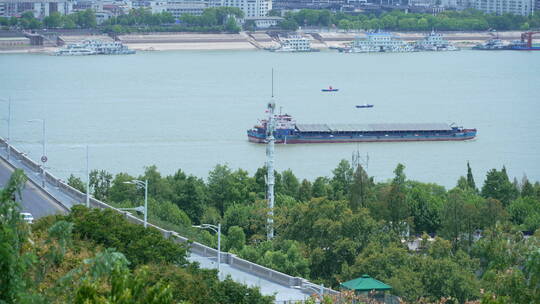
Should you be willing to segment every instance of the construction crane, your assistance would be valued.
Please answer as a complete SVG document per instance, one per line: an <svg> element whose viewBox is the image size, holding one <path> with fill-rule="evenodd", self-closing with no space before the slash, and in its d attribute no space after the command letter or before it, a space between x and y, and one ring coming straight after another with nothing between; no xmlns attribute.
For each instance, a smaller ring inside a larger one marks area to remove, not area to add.
<svg viewBox="0 0 540 304"><path fill-rule="evenodd" d="M526 43L527 48L532 48L532 46L533 36L536 34L540 34L540 31L528 31L530 32L525 32L521 34L521 41L524 43Z"/></svg>

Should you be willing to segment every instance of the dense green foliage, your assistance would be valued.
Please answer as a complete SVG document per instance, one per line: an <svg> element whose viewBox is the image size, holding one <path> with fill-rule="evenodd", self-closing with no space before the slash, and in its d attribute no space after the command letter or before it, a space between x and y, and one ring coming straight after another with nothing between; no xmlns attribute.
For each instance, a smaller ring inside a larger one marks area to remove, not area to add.
<svg viewBox="0 0 540 304"><path fill-rule="evenodd" d="M268 304L274 302L272 297L262 296L257 288L250 288L234 282L229 278L219 282L216 270L204 270L186 260L186 247L163 238L157 230L128 223L122 216L110 210L88 209L82 206L75 206L70 214L44 217L30 226L21 220L19 204L13 200L13 194L20 190L25 181L23 171L16 171L5 188L0 191L0 303L53 303L98 304L145 303L166 304L170 303L231 304L243 303Z"/></svg>
<svg viewBox="0 0 540 304"><path fill-rule="evenodd" d="M494 15L471 9L460 11L446 11L436 15L416 13L407 13L397 10L376 14L350 14L325 10L302 9L298 11L290 11L285 13L285 19L278 25L283 30L295 30L300 27L316 27L363 30L425 31L433 29L441 31L480 31L493 29L498 30L527 30L540 28L540 15L536 14L527 17L513 14ZM231 32L235 33L241 30L236 20L244 17L243 10L233 7L212 7L204 10L201 16L185 14L177 20L168 12L152 14L150 10L141 8L132 10L127 14L116 16L105 21L102 25L98 26L94 12L90 10L82 11L65 16L55 12L41 20L34 18L31 12L24 12L20 18L13 18L0 17L0 26L29 29L48 28L99 28L109 33L150 32ZM247 30L254 30L254 22L246 22L243 28ZM281 12L272 10L269 16L279 16Z"/></svg>
<svg viewBox="0 0 540 304"><path fill-rule="evenodd" d="M486 30L490 29L503 30L526 30L540 27L540 18L537 14L527 17L510 14L505 14L500 16L483 13L480 11L470 9L462 11L446 11L436 15L415 13L407 13L397 10L383 13L379 15L369 14L361 14L353 15L340 12L334 13L327 10L316 10L304 9L297 12L286 12L285 19L281 24L281 28L289 30L296 30L299 26L306 27L316 26L317 27L336 27L342 29L377 30L381 29L388 30L411 31L425 31L433 29L444 31L447 30L460 30L464 31L473 30Z"/></svg>
<svg viewBox="0 0 540 304"><path fill-rule="evenodd" d="M202 15L198 16L187 14L181 16L177 24L175 19L170 13L152 14L148 10L142 9L131 10L129 14L111 18L104 22L102 26L105 32L116 33L141 32L227 32L238 33L240 30L236 20L244 16L243 11L238 8L232 7L214 7L205 9Z"/></svg>
<svg viewBox="0 0 540 304"><path fill-rule="evenodd" d="M34 18L32 12L26 12L22 14L21 18L11 17L13 18L0 17L0 26L13 27L17 27L25 29L33 29L46 28L53 29L57 28L72 29L79 28L86 29L97 28L109 33L150 32L180 32L184 31L189 32L227 32L236 33L241 30L236 20L244 17L243 11L238 8L232 7L212 7L204 10L202 16L197 16L186 14L181 17L177 25L175 19L171 13L165 12L153 14L147 9L141 8L137 9L133 9L127 14L111 17L98 27L95 14L92 10L79 11L69 15L62 15L58 12L54 12L41 20Z"/></svg>
<svg viewBox="0 0 540 304"><path fill-rule="evenodd" d="M123 183L134 178L149 181L150 220L165 225L206 244L217 247L217 236L208 232L190 229L191 223L221 223L223 228L222 247L244 258L295 276L300 276L335 287L340 283L366 273L394 286L394 293L409 301L416 301L423 297L428 301L436 301L443 297L452 297L461 301L476 299L496 299L497 303L517 303L520 296L535 300L537 293L529 281L537 276L534 251L540 249L538 237L523 238L522 231L534 232L540 225L540 183L529 183L525 177L521 183L511 183L505 169L489 171L479 192L469 164L454 189L447 190L439 185L407 180L404 165L399 164L394 171L394 178L385 182L375 182L361 166L354 168L344 159L332 172L332 176L300 181L291 170L276 173L276 206L275 213L276 237L271 241L266 240L265 168L259 168L252 177L244 169L233 170L225 165L217 165L209 174L207 181L184 173L180 170L171 176L161 176L155 166L148 167L143 175L135 177L122 173L110 178L110 188L106 191L92 185L93 194L106 193L111 203L120 206L136 206L142 203L143 190ZM509 280L528 290L518 295L510 292L506 285ZM423 237L418 251L410 251L404 242ZM513 246L507 244L500 248L506 239L518 237L522 241ZM493 240L488 244L486 237L477 242L480 230ZM520 257L506 259L503 252ZM426 233L439 235L433 241ZM99 174L96 170L95 175L109 177L107 173Z"/></svg>
<svg viewBox="0 0 540 304"><path fill-rule="evenodd" d="M5 17L0 17L0 26L12 27L16 27L24 29L54 28L63 28L68 29L83 28L85 29L90 28L94 28L97 26L95 14L92 10L88 9L89 10L80 11L67 15L62 15L58 12L54 12L42 20L36 19L31 11L24 12L20 18L14 17L9 18Z"/></svg>

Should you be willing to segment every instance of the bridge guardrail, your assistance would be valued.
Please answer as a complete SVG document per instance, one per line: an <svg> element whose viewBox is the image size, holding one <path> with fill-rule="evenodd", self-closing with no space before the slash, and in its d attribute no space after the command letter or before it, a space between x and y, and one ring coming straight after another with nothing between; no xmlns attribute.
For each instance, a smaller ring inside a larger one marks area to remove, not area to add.
<svg viewBox="0 0 540 304"><path fill-rule="evenodd" d="M221 261L226 263L233 267L246 272L255 274L265 279L292 288L297 288L307 293L313 293L313 290L308 288L306 284L314 284L303 278L291 276L246 260L239 258L233 254L225 252L221 252ZM53 185L83 205L87 196L86 195L50 173L46 171L46 181ZM124 215L127 220L133 223L143 225L144 221L128 212L120 210L90 196L89 202L91 207L103 209L111 209ZM21 162L35 172L41 172L41 166L28 157L23 153L11 146L11 154L19 158ZM191 242L190 249L193 252L206 257L213 257L217 255L217 250L203 244L196 242ZM178 243L184 243L189 242L189 239L182 236L176 232L167 230L150 223L146 224L156 229L166 238L171 239ZM330 294L337 294L338 292L329 288L324 288L325 293ZM0 145L5 147L6 143L4 139L0 137Z"/></svg>

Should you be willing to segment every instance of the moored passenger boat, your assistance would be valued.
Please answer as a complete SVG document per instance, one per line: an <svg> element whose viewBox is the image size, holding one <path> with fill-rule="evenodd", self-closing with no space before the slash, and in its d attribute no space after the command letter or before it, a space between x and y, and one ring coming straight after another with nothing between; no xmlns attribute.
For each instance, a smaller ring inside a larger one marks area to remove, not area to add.
<svg viewBox="0 0 540 304"><path fill-rule="evenodd" d="M282 115L275 115L275 128L274 135L276 143L339 143L362 142L395 142L418 141L459 141L472 139L476 136L477 130L460 127L443 123L389 123L359 124L355 123L347 124L297 124L293 117L287 114ZM266 143L266 136L267 120L262 120L260 124L247 131L248 138L250 142L259 143Z"/></svg>
<svg viewBox="0 0 540 304"><path fill-rule="evenodd" d="M93 55L97 54L96 51L82 44L69 44L67 46L56 51L54 54L58 56L76 56Z"/></svg>
<svg viewBox="0 0 540 304"><path fill-rule="evenodd" d="M271 49L271 51L280 52L310 52L315 51L311 47L311 41L307 38L300 35L290 35L285 37L279 36L280 47L275 49Z"/></svg>
<svg viewBox="0 0 540 304"><path fill-rule="evenodd" d="M455 51L460 50L448 41L443 38L442 34L433 31L423 39L416 42L414 48L418 51Z"/></svg>
<svg viewBox="0 0 540 304"><path fill-rule="evenodd" d="M135 51L130 49L126 46L125 46L120 42L115 41L109 42L98 40L84 40L80 42L75 44L68 44L66 47L62 48L55 52L55 55L62 56L87 55L94 55L98 54L109 55L114 55L135 54Z"/></svg>
<svg viewBox="0 0 540 304"><path fill-rule="evenodd" d="M472 49L479 50L507 50L509 47L509 45L504 43L501 39L496 38L494 39L490 39L486 41L483 43L475 45Z"/></svg>
<svg viewBox="0 0 540 304"><path fill-rule="evenodd" d="M397 37L390 33L381 32L379 33L367 33L365 38L356 38L352 43L350 47L344 48L340 51L351 53L360 53L383 52L413 52L414 50L412 45L401 40Z"/></svg>

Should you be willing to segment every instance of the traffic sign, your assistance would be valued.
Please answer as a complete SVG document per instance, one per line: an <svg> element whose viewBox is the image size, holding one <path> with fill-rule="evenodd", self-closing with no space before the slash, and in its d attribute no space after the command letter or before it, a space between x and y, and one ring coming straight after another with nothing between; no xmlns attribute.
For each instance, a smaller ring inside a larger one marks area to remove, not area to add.
<svg viewBox="0 0 540 304"><path fill-rule="evenodd" d="M45 156L45 155L41 157L41 162L43 162L43 163L47 162L48 159L47 156Z"/></svg>

